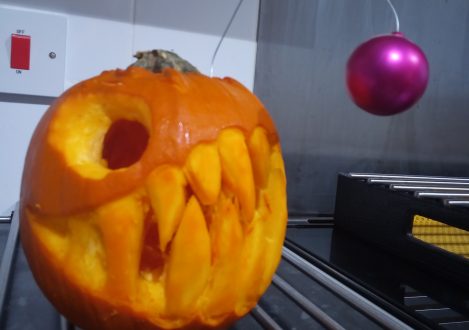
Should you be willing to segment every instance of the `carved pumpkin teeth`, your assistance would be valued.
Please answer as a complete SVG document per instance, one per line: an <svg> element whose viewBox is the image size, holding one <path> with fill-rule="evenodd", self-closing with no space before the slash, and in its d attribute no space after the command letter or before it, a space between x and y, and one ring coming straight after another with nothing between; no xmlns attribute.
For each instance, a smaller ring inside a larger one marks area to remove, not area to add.
<svg viewBox="0 0 469 330"><path fill-rule="evenodd" d="M284 172L278 168L273 168L270 174L266 189L261 192L261 197L260 201L259 212L265 216L265 222L263 223L264 241L265 247L270 253L265 256L265 264L262 275L262 282L261 293L265 290L270 282L272 276L280 260L283 241L286 231L287 208L286 199L286 182Z"/></svg>
<svg viewBox="0 0 469 330"><path fill-rule="evenodd" d="M210 205L216 203L221 187L221 169L220 160L216 145L202 144L195 147L190 153L185 165L185 173L193 191L203 205Z"/></svg>
<svg viewBox="0 0 469 330"><path fill-rule="evenodd" d="M270 162L272 169L279 169L281 172L285 181L286 181L286 177L284 161L282 155L280 145L277 144L272 147L272 152L270 158Z"/></svg>
<svg viewBox="0 0 469 330"><path fill-rule="evenodd" d="M237 273L238 291L237 303L235 309L236 315L243 315L249 311L259 298L262 277L258 275L263 273L266 252L264 243L263 228L262 228L264 219L261 218L261 214L256 211L254 217L247 230L242 249L239 267L240 271Z"/></svg>
<svg viewBox="0 0 469 330"><path fill-rule="evenodd" d="M271 166L266 187L260 191L260 199L258 208L255 214L246 236L242 254L240 269L244 269L239 278L239 295L236 310L236 314L240 315L244 314L257 299L259 294L265 291L278 264L281 256L281 251L286 231L287 212L286 197L286 183L285 174L283 171L283 160L281 156L279 145L272 147L271 162ZM256 287L256 291L251 289Z"/></svg>
<svg viewBox="0 0 469 330"><path fill-rule="evenodd" d="M63 245L69 247L63 258L67 269L81 269L87 272L70 272L69 276L85 286L112 297L119 302L131 302L141 299L143 285L162 301L157 309L161 315L186 319L197 314L204 324L217 326L231 313L241 316L250 310L269 284L280 258L287 216L286 201L286 182L283 161L279 144L271 146L263 128L258 127L251 135L246 146L243 134L235 129L225 129L220 135L216 144L202 144L193 148L183 168L164 164L152 171L145 181L146 195L143 189L101 207L92 217L80 216L68 218L65 233L69 236ZM258 203L252 206L252 219L246 222L245 205L255 202L250 192L256 182ZM237 284L233 286L233 275Z"/></svg>
<svg viewBox="0 0 469 330"><path fill-rule="evenodd" d="M258 126L253 132L249 140L249 152L251 157L254 177L257 186L263 188L267 183L269 173L270 165L270 157L271 153L269 141L268 141L265 129Z"/></svg>
<svg viewBox="0 0 469 330"><path fill-rule="evenodd" d="M67 237L66 241L62 241L61 247L66 248L64 260L64 269L68 271L69 276L79 283L83 283L96 290L102 289L106 284L105 253L104 248L97 228L91 222L79 217L69 219L66 223L68 224ZM52 232L43 227L41 229L52 234ZM79 272L75 271L78 269L82 270Z"/></svg>
<svg viewBox="0 0 469 330"><path fill-rule="evenodd" d="M233 190L237 197L240 203L242 213L244 220L250 222L253 216L255 207L255 189L251 161L244 137L240 130L233 129L223 130L218 138L218 148L220 156L222 168L222 177L228 188Z"/></svg>
<svg viewBox="0 0 469 330"><path fill-rule="evenodd" d="M98 211L97 223L100 229L104 244L106 256L106 265L108 273L107 284L108 292L116 298L121 299L126 301L133 300L136 290L139 271L140 258L142 246L142 239L144 219L144 212L142 204L135 196L129 196L113 202L102 207Z"/></svg>
<svg viewBox="0 0 469 330"><path fill-rule="evenodd" d="M172 242L170 254L167 266L166 285L167 312L169 315L182 316L192 315L197 307L196 302L204 290L210 275L211 263L211 255L210 238L204 216L200 205L195 197L191 197L185 209L177 232Z"/></svg>
<svg viewBox="0 0 469 330"><path fill-rule="evenodd" d="M182 171L176 167L165 165L154 170L147 179L146 183L146 187L150 200L152 208L155 214L158 225L160 247L161 251L165 251L167 245L171 240L179 224L186 202L186 192L185 194L186 181Z"/></svg>
<svg viewBox="0 0 469 330"><path fill-rule="evenodd" d="M239 264L241 253L240 247L243 246L243 231L239 217L239 211L236 205L232 203L231 199L227 197L222 193L217 203L214 207L210 229L210 234L212 246L212 256L213 264L211 282L204 295L204 300L203 313L207 318L208 323L212 318L217 325L219 322L218 318L222 317L233 310L236 302L238 289L236 285L233 285L233 276L227 276L227 274L237 274L239 270Z"/></svg>

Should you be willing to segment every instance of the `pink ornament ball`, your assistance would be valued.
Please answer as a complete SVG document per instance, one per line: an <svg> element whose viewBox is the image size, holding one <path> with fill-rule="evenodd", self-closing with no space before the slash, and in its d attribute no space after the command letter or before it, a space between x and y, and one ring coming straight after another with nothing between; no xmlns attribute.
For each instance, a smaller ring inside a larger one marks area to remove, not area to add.
<svg viewBox="0 0 469 330"><path fill-rule="evenodd" d="M346 74L346 83L351 97L357 106L370 113L383 116L393 115L407 110L419 100L427 87L429 74L429 66L426 56L418 46L404 37L402 33L395 32L389 35L377 36L365 42L356 48L348 60Z"/></svg>

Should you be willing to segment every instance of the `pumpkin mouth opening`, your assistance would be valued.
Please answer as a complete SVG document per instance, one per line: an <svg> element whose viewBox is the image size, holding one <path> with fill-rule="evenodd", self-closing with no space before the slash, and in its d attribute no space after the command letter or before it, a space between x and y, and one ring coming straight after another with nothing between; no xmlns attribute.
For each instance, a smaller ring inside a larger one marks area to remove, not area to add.
<svg viewBox="0 0 469 330"><path fill-rule="evenodd" d="M157 278L162 274L165 263L165 255L159 248L160 243L159 238L158 226L155 220L153 210L147 213L144 221L143 244L141 253L139 269L141 273L145 273L150 274L153 278Z"/></svg>
<svg viewBox="0 0 469 330"><path fill-rule="evenodd" d="M111 124L104 138L103 144L102 157L106 162L108 168L113 170L130 166L139 161L148 144L149 134L145 126L139 122L125 119L119 119Z"/></svg>

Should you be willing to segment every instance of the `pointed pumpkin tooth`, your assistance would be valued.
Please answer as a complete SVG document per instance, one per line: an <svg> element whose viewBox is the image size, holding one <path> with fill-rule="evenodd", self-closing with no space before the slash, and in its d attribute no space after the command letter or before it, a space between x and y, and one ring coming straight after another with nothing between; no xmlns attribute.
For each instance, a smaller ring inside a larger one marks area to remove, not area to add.
<svg viewBox="0 0 469 330"><path fill-rule="evenodd" d="M283 175L285 181L286 180L285 167L284 162L281 151L281 148L279 144L277 144L272 147L272 153L270 157L270 162L272 169L280 169Z"/></svg>
<svg viewBox="0 0 469 330"><path fill-rule="evenodd" d="M241 252L239 270L237 273L237 283L238 293L235 311L236 315L244 315L256 305L261 293L260 289L262 281L262 276L265 263L264 255L272 253L266 249L264 242L263 224L264 220L259 212L255 212L253 220L249 225L250 227L246 234Z"/></svg>
<svg viewBox="0 0 469 330"><path fill-rule="evenodd" d="M220 161L216 145L202 144L196 146L189 155L185 167L185 172L192 189L200 201L204 205L210 205L216 203L221 187L221 168Z"/></svg>
<svg viewBox="0 0 469 330"><path fill-rule="evenodd" d="M255 203L255 192L254 181L251 162L249 154L243 134L239 130L233 129L227 129L222 131L218 139L218 148L220 156L222 168L222 177L228 186L236 195L240 203L243 216L246 221L251 221L254 213Z"/></svg>
<svg viewBox="0 0 469 330"><path fill-rule="evenodd" d="M287 217L286 183L283 172L277 168L271 169L271 171L266 189L261 194L260 207L260 213L264 214L265 220L262 224L263 228L265 249L270 252L265 256L265 267L262 276L262 283L260 288L263 292L270 283L273 275L280 261L281 253L286 231Z"/></svg>
<svg viewBox="0 0 469 330"><path fill-rule="evenodd" d="M211 282L204 295L206 299L206 303L203 307L203 315L207 318L207 322L217 322L219 318L223 317L234 310L235 305L238 292L238 287L233 284L233 279L239 271L240 265L241 248L243 244L243 232L239 217L238 207L234 205L231 200L222 194L214 209L210 229L210 234L212 245L212 255L213 265Z"/></svg>
<svg viewBox="0 0 469 330"><path fill-rule="evenodd" d="M196 308L196 303L199 297L205 289L210 274L211 260L211 254L210 239L205 220L202 210L196 198L192 195L184 211L180 225L172 242L170 254L167 266L166 283L167 314L175 316L184 316L191 315Z"/></svg>
<svg viewBox="0 0 469 330"><path fill-rule="evenodd" d="M105 288L107 275L106 274L106 255L105 250L98 228L86 219L78 217L72 217L68 219L62 219L68 226L68 230L66 251L61 251L64 255L64 271L77 282L89 289L96 290L101 290Z"/></svg>
<svg viewBox="0 0 469 330"><path fill-rule="evenodd" d="M255 181L257 186L263 188L267 183L269 173L270 163L270 146L265 129L261 127L258 127L254 129L249 140L249 150L252 162L253 172Z"/></svg>
<svg viewBox="0 0 469 330"><path fill-rule="evenodd" d="M185 189L186 183L184 175L180 169L172 166L164 165L154 170L147 179L146 183L146 187L150 200L158 225L160 247L161 251L165 251L168 243L172 238L179 224L186 203Z"/></svg>
<svg viewBox="0 0 469 330"><path fill-rule="evenodd" d="M132 300L136 292L142 246L142 238L144 222L143 207L139 199L135 196L130 196L110 203L100 208L97 213L97 223L101 231L106 253L106 265L108 273L107 281L109 293L118 299L126 301Z"/></svg>

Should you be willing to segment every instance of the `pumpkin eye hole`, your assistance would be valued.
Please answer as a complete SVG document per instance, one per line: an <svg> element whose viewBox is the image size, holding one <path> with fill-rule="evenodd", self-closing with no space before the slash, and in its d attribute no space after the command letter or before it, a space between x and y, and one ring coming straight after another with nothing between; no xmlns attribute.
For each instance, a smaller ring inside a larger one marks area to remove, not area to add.
<svg viewBox="0 0 469 330"><path fill-rule="evenodd" d="M113 122L105 135L103 143L102 157L107 163L107 167L113 170L130 166L135 163L140 159L148 144L149 134L145 126L139 122L124 119L120 119Z"/></svg>

